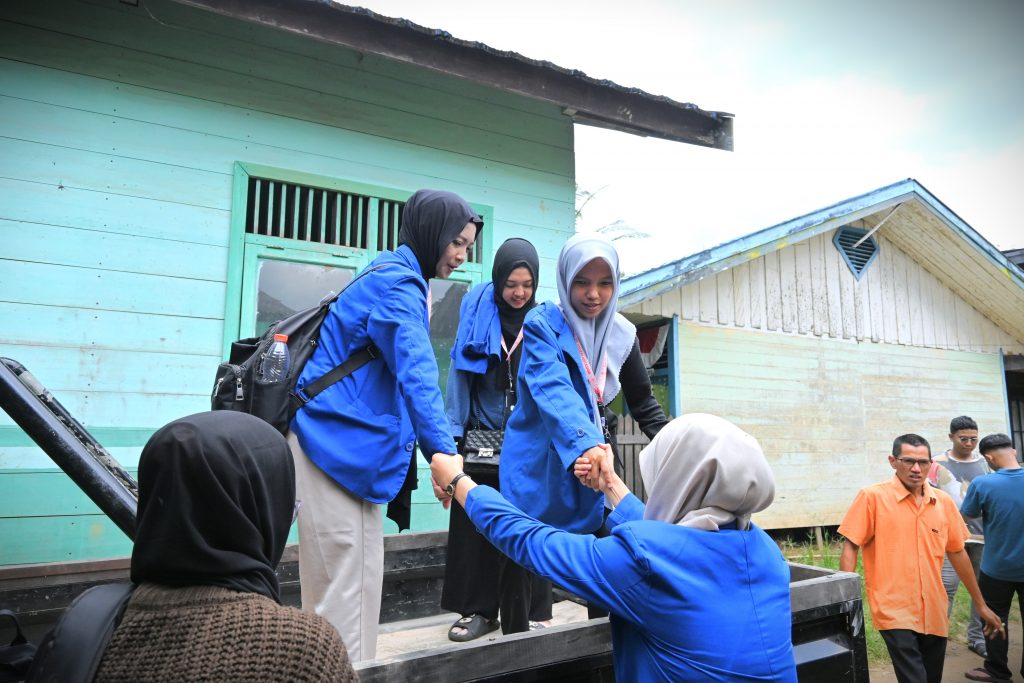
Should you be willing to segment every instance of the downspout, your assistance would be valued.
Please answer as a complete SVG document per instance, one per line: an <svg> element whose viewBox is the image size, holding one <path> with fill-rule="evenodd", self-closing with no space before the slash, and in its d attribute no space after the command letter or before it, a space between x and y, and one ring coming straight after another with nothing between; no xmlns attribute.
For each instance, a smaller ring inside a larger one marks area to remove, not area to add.
<svg viewBox="0 0 1024 683"><path fill-rule="evenodd" d="M669 384L669 409L671 417L679 417L682 413L682 403L680 381L679 342L679 314L673 314L669 331L669 353L668 362Z"/></svg>

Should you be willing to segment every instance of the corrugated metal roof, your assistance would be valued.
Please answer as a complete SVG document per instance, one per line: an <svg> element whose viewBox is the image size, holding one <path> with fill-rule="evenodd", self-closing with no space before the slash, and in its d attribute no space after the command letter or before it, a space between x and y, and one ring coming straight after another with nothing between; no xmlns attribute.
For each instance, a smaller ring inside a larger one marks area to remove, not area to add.
<svg viewBox="0 0 1024 683"><path fill-rule="evenodd" d="M731 241L624 279L620 286L619 308L632 306L691 282L860 219L871 229L886 220L878 232L918 262L965 300L1018 339L1024 340L1024 272L913 178L907 179ZM887 218L893 208L900 209Z"/></svg>
<svg viewBox="0 0 1024 683"><path fill-rule="evenodd" d="M581 71L526 57L518 53L496 49L480 42L456 38L446 31L424 27L406 19L386 17L368 9L340 4L331 0L173 0L179 3L334 44L400 61L555 104L563 108L563 113L579 123L725 150L733 150L733 115L725 112L703 110L691 103L684 103L605 80L593 78Z"/></svg>

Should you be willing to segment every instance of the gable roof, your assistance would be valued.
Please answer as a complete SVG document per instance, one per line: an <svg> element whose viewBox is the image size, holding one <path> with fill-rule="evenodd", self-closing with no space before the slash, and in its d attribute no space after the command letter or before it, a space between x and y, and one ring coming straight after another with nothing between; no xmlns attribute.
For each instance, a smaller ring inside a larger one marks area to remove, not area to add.
<svg viewBox="0 0 1024 683"><path fill-rule="evenodd" d="M733 147L733 114L703 110L696 106L591 77L580 71L563 68L546 61L533 60L513 52L497 50L482 43L458 39L441 30L423 27L404 19L392 19L363 8L346 6L329 0L173 0L179 3L241 20L255 23L359 51L411 64L561 106L564 114L577 123L730 151Z"/></svg>
<svg viewBox="0 0 1024 683"><path fill-rule="evenodd" d="M620 285L619 308L626 308L658 296L668 291L758 257L861 219L869 229L883 235L899 249L912 256L927 270L973 307L1018 339L1024 339L1024 272L914 179L907 179L774 226L767 228L624 279Z"/></svg>

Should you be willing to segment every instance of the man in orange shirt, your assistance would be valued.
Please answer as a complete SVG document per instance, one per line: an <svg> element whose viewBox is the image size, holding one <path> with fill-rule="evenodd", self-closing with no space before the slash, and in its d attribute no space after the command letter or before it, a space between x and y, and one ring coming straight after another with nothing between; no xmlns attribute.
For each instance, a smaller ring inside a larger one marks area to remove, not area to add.
<svg viewBox="0 0 1024 683"><path fill-rule="evenodd" d="M941 577L942 558L946 554L964 585L968 590L983 621L985 635L1002 634L1002 623L983 601L964 545L969 533L954 502L947 494L932 487L926 481L931 462L930 446L924 438L912 433L895 438L889 461L895 472L893 479L861 489L838 528L845 541L840 560L840 570L855 572L859 550L864 550L864 574L868 600L875 626L883 637L892 660L899 683L941 683L948 628L947 600Z"/></svg>

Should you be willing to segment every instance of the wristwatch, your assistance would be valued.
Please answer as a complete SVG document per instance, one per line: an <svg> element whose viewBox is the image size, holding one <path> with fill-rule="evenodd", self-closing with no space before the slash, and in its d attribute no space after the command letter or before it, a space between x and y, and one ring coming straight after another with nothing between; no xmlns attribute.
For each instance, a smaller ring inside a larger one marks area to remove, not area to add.
<svg viewBox="0 0 1024 683"><path fill-rule="evenodd" d="M455 476L447 486L445 490L448 495L454 497L457 484L461 479L468 476L465 472L461 472Z"/></svg>

